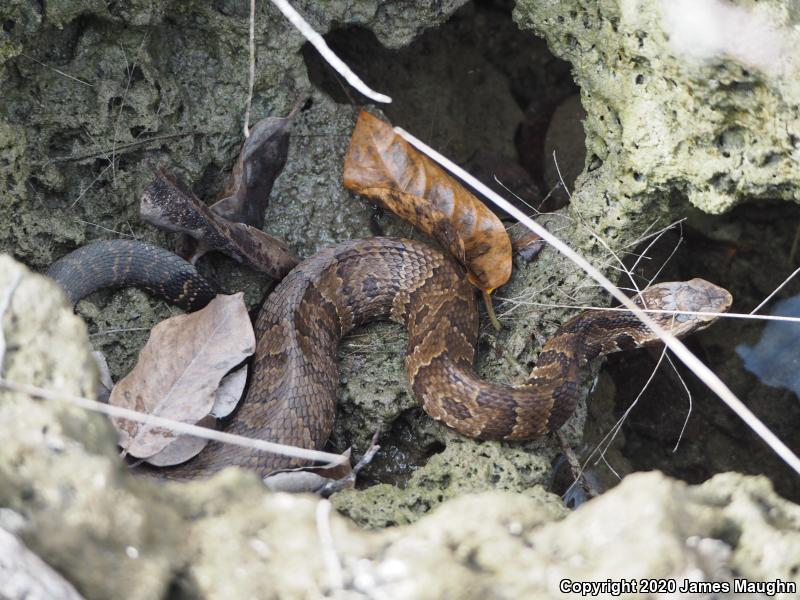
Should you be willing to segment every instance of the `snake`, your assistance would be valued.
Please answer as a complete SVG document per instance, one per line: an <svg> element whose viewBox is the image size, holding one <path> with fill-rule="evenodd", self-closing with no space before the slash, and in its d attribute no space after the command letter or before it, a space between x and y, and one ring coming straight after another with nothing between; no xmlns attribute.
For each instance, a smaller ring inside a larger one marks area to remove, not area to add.
<svg viewBox="0 0 800 600"><path fill-rule="evenodd" d="M375 237L342 242L325 248L298 264L265 299L255 322L256 347L247 395L225 428L226 432L306 448L323 449L332 430L339 383L336 358L338 343L353 327L385 318L404 325L408 336L405 364L410 389L427 414L464 435L481 440L527 441L559 429L574 411L581 395L581 369L592 359L617 351L658 344L659 340L642 322L628 312L607 309L581 312L564 323L545 343L529 378L519 386L482 380L474 368L479 322L475 287L468 283L462 267L427 243L399 238ZM137 241L113 240L85 245L55 262L46 273L63 287L72 303L103 287L139 286L189 311L200 308L214 297L215 291L192 265L166 250ZM680 337L707 327L716 316L696 313L724 313L733 301L729 291L701 279L656 284L642 291L634 301L641 307L683 313L656 313L651 316L666 331ZM195 459L167 470L168 478L193 479L235 465L255 470L262 476L309 463L299 460L212 441Z"/></svg>

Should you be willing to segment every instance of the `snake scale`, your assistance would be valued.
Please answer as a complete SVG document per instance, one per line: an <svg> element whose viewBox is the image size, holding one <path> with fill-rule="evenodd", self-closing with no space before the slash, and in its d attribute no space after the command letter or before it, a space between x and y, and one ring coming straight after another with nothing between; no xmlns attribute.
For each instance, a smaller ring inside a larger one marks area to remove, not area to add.
<svg viewBox="0 0 800 600"><path fill-rule="evenodd" d="M527 382L518 387L482 381L473 368L478 331L478 315L474 288L467 283L463 268L426 243L404 239L377 237L344 242L321 250L295 267L264 301L255 325L257 344L251 381L245 400L225 429L229 432L307 448L322 448L329 437L334 416L338 384L336 353L339 340L354 327L370 321L387 318L404 325L409 336L405 363L411 388L427 413L465 435L480 439L527 440L558 429L572 413L579 399L580 369L588 360L608 353L656 343L648 329L628 313L607 310L582 312L565 323L546 343ZM100 287L140 286L188 310L198 308L212 299L214 291L189 263L162 249L135 241L97 242L76 250L53 264L47 274L64 286L72 303ZM296 460L212 442L193 460L169 470L167 477L191 478L235 464L257 470L261 475L300 464ZM722 312L730 306L732 296L725 290L698 278L687 282L665 283L648 288L637 301L659 309ZM713 317L655 315L660 325L680 336L708 326Z"/></svg>

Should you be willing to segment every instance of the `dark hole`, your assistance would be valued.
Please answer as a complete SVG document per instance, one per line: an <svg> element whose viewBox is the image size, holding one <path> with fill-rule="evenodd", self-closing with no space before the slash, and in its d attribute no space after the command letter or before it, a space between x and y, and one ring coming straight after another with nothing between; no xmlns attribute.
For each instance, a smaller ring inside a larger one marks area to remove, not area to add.
<svg viewBox="0 0 800 600"><path fill-rule="evenodd" d="M146 128L143 126L134 126L129 129L130 133L133 138L138 138L144 132Z"/></svg>
<svg viewBox="0 0 800 600"><path fill-rule="evenodd" d="M382 449L375 456L370 464L361 472L357 481L357 487L361 489L380 483L390 483L403 487L414 472L426 463L431 457L444 451L445 446L437 440L421 438L416 424L420 418L426 418L420 408L414 408L405 412L392 423L391 427L381 435L379 441ZM351 445L347 442L334 441L330 448L334 448L340 443Z"/></svg>
<svg viewBox="0 0 800 600"><path fill-rule="evenodd" d="M211 161L206 167L193 187L193 191L200 197L216 197L222 190L223 182L225 178L221 175L221 168L216 164Z"/></svg>
<svg viewBox="0 0 800 600"><path fill-rule="evenodd" d="M658 470L691 483L700 483L719 472L732 471L762 474L770 478L778 493L796 502L800 497L800 481L776 455L687 370L678 364L681 380L671 368L660 368L625 420L621 437L624 441L622 452L636 470ZM647 250L647 260L638 260L634 278L639 282L646 282L659 271L658 281L679 281L699 277L728 289L734 297L732 312L748 312L778 287L798 265L797 251L792 255L800 220L800 207L786 202L751 201L713 219L693 216L683 200L673 199L675 214L690 214L680 228L671 229ZM735 394L789 447L800 448L800 403L791 385L796 379L796 365L791 360L781 363L782 355L795 356L796 334L778 327L789 325L722 318L710 327L684 340L691 350L732 388ZM613 380L615 415L620 416L636 400L662 354L640 350L608 356L606 374ZM781 302L787 311L800 296L800 282L791 279L762 312L768 315ZM712 185L730 186L729 175L721 171L712 180ZM629 268L650 242L632 251ZM689 401L684 383L691 392L692 410L686 423ZM585 439L586 446L595 447L593 439ZM761 377L756 352L761 352ZM784 338L768 338L783 331ZM676 452L672 450L680 436L681 441ZM771 347L781 350L770 355Z"/></svg>
<svg viewBox="0 0 800 600"><path fill-rule="evenodd" d="M7 33L10 33L14 28L16 24L14 20L12 19L7 19L3 21L2 29Z"/></svg>
<svg viewBox="0 0 800 600"><path fill-rule="evenodd" d="M635 83L638 85L640 85L644 83L644 76L641 74L640 74L636 76Z"/></svg>
<svg viewBox="0 0 800 600"><path fill-rule="evenodd" d="M395 50L384 47L370 30L358 27L335 29L324 37L331 48L373 88L391 96L394 102L379 107L391 121L414 133L463 166L506 198L522 207L527 203L543 210L552 210L566 201L551 196L545 206L540 205L550 188L544 168L552 161L552 152L544 152L550 119L561 103L577 92L568 64L552 56L544 42L527 31L520 31L512 19L510 3L489 0L468 3L441 26L423 33L407 47ZM342 82L321 59L313 47L306 43L302 52L311 82L337 102L362 105L372 103ZM559 163L573 153L558 152Z"/></svg>
<svg viewBox="0 0 800 600"><path fill-rule="evenodd" d="M50 136L48 141L49 155L62 156L72 154L75 149L83 145L85 138L84 132L79 130L62 130Z"/></svg>
<svg viewBox="0 0 800 600"><path fill-rule="evenodd" d="M710 182L713 188L721 192L726 190L731 187L731 181L730 176L726 173L718 173L711 177Z"/></svg>
<svg viewBox="0 0 800 600"><path fill-rule="evenodd" d="M126 69L125 77L131 86L135 83L144 79L144 75L142 71L139 66L135 66L131 69Z"/></svg>
<svg viewBox="0 0 800 600"><path fill-rule="evenodd" d="M249 18L249 3L245 0L214 0L212 3L213 8L223 15L232 17L245 18Z"/></svg>

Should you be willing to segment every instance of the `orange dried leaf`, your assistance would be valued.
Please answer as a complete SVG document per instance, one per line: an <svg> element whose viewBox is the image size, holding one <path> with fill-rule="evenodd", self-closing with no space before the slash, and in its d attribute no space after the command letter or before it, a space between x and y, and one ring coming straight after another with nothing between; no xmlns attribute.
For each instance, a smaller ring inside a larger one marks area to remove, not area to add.
<svg viewBox="0 0 800 600"><path fill-rule="evenodd" d="M351 139L344 167L343 184L349 189L369 197L379 204L434 238L467 268L469 281L485 292L490 292L506 283L510 277L512 265L512 249L510 240L500 219L475 197L442 169L414 148L394 132L391 125L362 110Z"/></svg>

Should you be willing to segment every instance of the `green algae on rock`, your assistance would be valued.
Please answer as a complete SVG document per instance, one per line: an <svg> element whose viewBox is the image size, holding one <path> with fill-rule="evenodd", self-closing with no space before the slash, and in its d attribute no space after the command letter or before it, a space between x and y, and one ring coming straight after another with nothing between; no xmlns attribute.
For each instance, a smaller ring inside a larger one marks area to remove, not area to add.
<svg viewBox="0 0 800 600"><path fill-rule="evenodd" d="M517 492L561 505L560 501L541 487L549 471L549 463L544 457L520 448L511 448L497 442L477 443L452 435L442 452L434 455L421 467L412 474L408 482L402 486L379 484L360 491L348 490L335 494L331 499L335 507L363 526L373 528L412 523L443 503L467 493L494 490Z"/></svg>
<svg viewBox="0 0 800 600"><path fill-rule="evenodd" d="M79 588L94 590L90 597L113 597L126 588L126 597L146 599L161 596L165 590L164 583L170 567L170 524L176 522L167 506L153 506L132 491L140 485L127 477L115 449L115 435L107 419L63 403L39 401L3 389L0 393L0 434L4 440L0 452L0 505L19 514L23 523L18 534L26 544ZM83 322L68 309L65 298L46 278L32 274L6 256L0 255L0 289L6 289L15 273L23 274L2 322L7 348L2 377L13 382L38 386L70 394L93 396L97 376ZM149 557L146 561L136 560L129 548ZM91 539L104 541L102 545L88 543Z"/></svg>
<svg viewBox="0 0 800 600"><path fill-rule="evenodd" d="M361 530L318 498L268 492L253 474L232 468L203 483L160 485L135 479L125 472L117 455L111 426L101 417L61 403L41 401L4 390L0 394L0 526L14 521L17 535L90 600L118 597L150 599L176 595L189 599L317 597L337 593L366 597L442 598L529 597L560 598L559 580L678 577L725 581L734 576L763 581L800 582L800 507L777 496L766 478L724 473L699 486L688 486L655 473L631 475L613 490L569 514L556 496L539 490L528 495L499 491L469 494L453 499L411 525L375 531ZM18 273L22 276L1 323L8 346L4 378L85 396L94 388L96 376L84 328L54 284L0 255L0 290ZM470 468L473 475L493 477L499 473L477 459ZM486 457L502 467L501 456Z"/></svg>
<svg viewBox="0 0 800 600"><path fill-rule="evenodd" d="M603 164L614 172L612 195L659 194L676 190L686 194L691 202L706 212L721 213L748 197L796 199L800 185L800 171L796 168L800 155L800 90L797 55L789 56L789 67L783 71L764 71L726 56L692 57L669 42L672 25L663 12L668 3L657 0L563 1L519 0L515 9L515 21L545 38L554 54L572 63L575 82L580 86L583 105L588 114L585 124L588 168ZM786 0L759 2L736 2L752 18L762 18L786 39L786 51L798 53L797 15Z"/></svg>

